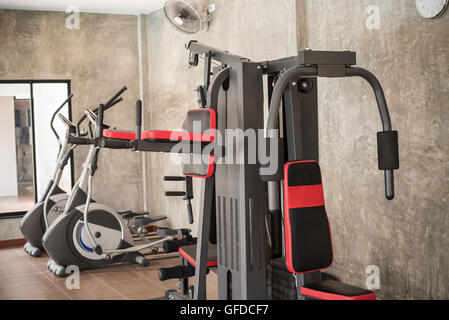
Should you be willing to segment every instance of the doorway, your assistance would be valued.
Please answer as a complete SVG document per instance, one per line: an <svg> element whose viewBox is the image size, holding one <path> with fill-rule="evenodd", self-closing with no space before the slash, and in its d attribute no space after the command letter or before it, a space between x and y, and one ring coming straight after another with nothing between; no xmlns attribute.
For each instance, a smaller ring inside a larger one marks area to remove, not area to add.
<svg viewBox="0 0 449 320"><path fill-rule="evenodd" d="M54 170L55 161L59 150L59 145L56 137L50 126L51 119L55 110L70 94L70 80L29 81L24 80L16 81L1 80L0 85L0 148L2 155L0 162L0 219L21 217L34 205L45 188ZM69 191L73 184L73 158L64 173L60 185L63 190ZM65 133L65 127L56 119L54 125L56 133L62 138ZM60 111L66 117L71 120L71 103Z"/></svg>

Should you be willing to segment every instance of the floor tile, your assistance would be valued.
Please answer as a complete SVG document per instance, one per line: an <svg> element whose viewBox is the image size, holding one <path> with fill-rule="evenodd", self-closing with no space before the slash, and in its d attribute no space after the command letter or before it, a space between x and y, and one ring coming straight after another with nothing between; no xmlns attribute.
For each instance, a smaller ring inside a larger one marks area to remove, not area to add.
<svg viewBox="0 0 449 320"><path fill-rule="evenodd" d="M4 287L18 286L25 285L30 285L37 284L48 283L48 280L43 274L39 273L31 273L29 274L25 274L17 275L6 277L2 277L1 282L1 286Z"/></svg>
<svg viewBox="0 0 449 320"><path fill-rule="evenodd" d="M90 300L145 300L159 298L165 295L165 291L169 289L176 289L178 280L174 279L163 282L159 281L158 274L158 269L162 267L172 267L179 264L179 257L171 258L152 260L149 266L145 268L135 264L124 264L89 270L80 271L80 290L69 290L66 286L66 278L60 278L52 274L47 268L47 262L50 258L45 254L37 258L29 256L20 246L15 248L0 249L0 300L65 300L69 299ZM217 295L216 275L210 274L208 278L207 290L209 299L214 299ZM193 277L189 282L193 284Z"/></svg>
<svg viewBox="0 0 449 320"><path fill-rule="evenodd" d="M132 280L124 282L121 282L109 284L111 287L123 294L129 294L135 292L142 292L147 290L151 290L155 288L157 288L161 290L163 290L163 288L158 284L148 279L140 279L138 280Z"/></svg>
<svg viewBox="0 0 449 320"><path fill-rule="evenodd" d="M160 298L164 296L165 296L165 292L166 290L162 288L156 288L149 290L145 290L141 292L134 292L125 294L128 299L132 300L150 300Z"/></svg>

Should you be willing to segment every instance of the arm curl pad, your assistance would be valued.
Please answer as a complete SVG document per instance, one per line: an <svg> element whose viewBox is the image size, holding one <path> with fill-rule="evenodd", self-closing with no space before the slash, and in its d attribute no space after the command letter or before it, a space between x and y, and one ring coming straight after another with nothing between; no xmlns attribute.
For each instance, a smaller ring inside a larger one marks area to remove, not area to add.
<svg viewBox="0 0 449 320"><path fill-rule="evenodd" d="M378 148L378 156L379 170L395 170L399 169L399 158L398 135L398 131L387 131L385 132L380 132L377 134Z"/></svg>

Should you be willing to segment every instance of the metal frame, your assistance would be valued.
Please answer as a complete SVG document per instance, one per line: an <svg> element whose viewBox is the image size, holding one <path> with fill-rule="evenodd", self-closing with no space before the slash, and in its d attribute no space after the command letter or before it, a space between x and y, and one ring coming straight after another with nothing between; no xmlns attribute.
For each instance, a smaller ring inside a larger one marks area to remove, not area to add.
<svg viewBox="0 0 449 320"><path fill-rule="evenodd" d="M305 160L319 160L318 91L317 76L334 78L359 76L368 81L374 90L384 131L392 131L391 122L383 90L375 76L364 69L352 67L356 62L356 53L349 51L339 52L301 51L298 56L259 63L192 41L186 47L190 52L190 65L197 66L200 54L205 56L204 85L197 91L207 91L207 98L200 94L202 105L215 110L217 115L217 128L223 139L227 139L226 129L254 130L267 129L267 138L256 143L266 143L275 138L282 144L278 156L280 160L277 174L269 177L261 175L259 164L227 164L217 163L214 177L201 180L201 193L195 275L194 300L206 300L206 284L208 248L212 216L216 215L218 265L216 271L218 278L218 294L220 300L263 300L267 298L267 266L272 260L283 256L283 196L283 166L285 162ZM302 275L295 275L297 288L322 281L320 271ZM263 75L268 76L269 116L266 125L263 118L264 96ZM393 170L385 170L386 197L391 200L394 195ZM266 214L271 213L271 229L268 233L272 249L271 256L267 256ZM234 150L242 153L245 161L249 153L248 143L244 141L242 146ZM154 146L141 144L137 150L153 151ZM186 281L181 283L182 295L186 299ZM272 130L279 133L279 127L283 132L283 139L279 135L271 136ZM211 66L213 60L220 66L214 68L212 81ZM225 140L220 150L230 147ZM306 298L298 293L298 299L302 300Z"/></svg>
<svg viewBox="0 0 449 320"><path fill-rule="evenodd" d="M32 132L33 155L33 167L34 191L35 203L38 199L36 183L37 179L36 170L36 165L35 134L34 111L34 105L33 84L38 83L66 83L68 91L67 93L68 97L71 93L71 80L60 79L52 80L48 79L38 80L25 80L21 79L11 80L1 79L0 84L29 84L30 88L30 104ZM11 219L22 218L26 213L26 211L18 211L20 212L0 213L0 219ZM71 177L71 186L73 187L75 179L74 166L75 159L73 153L72 154L70 163ZM68 116L70 121L72 121L72 104L69 100L68 107Z"/></svg>

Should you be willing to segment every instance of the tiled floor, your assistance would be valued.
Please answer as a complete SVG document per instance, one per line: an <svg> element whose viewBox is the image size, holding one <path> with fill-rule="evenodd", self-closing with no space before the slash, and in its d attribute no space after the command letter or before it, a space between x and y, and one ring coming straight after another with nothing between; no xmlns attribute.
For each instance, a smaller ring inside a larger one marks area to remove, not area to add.
<svg viewBox="0 0 449 320"><path fill-rule="evenodd" d="M0 300L91 300L143 300L162 297L167 289L175 289L178 280L171 280L164 282L160 282L157 276L157 270L162 267L170 267L178 264L179 258L171 258L151 261L150 266L144 268L137 265L119 265L81 272L79 291L66 289L66 279L57 278L46 267L48 256L34 258L25 253L22 247L16 248L0 249ZM208 276L208 299L217 299L217 279L215 274L211 273Z"/></svg>

